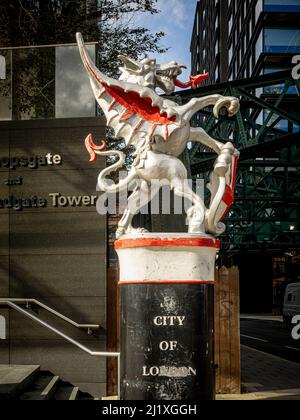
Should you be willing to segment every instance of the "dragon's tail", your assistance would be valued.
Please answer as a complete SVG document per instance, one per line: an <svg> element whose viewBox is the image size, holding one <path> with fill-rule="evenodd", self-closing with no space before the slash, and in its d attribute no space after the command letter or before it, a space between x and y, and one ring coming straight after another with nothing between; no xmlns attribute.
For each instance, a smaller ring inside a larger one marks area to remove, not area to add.
<svg viewBox="0 0 300 420"><path fill-rule="evenodd" d="M124 153L120 151L114 150L106 151L106 144L103 140L101 147L94 144L93 138L90 133L85 140L85 145L90 155L90 162L96 162L98 156L107 156L116 155L120 158L115 164L103 170L100 174L98 178L98 186L100 190L109 193L116 193L122 191L127 188L129 184L133 181L136 176L135 170L133 169L129 172L128 176L117 184L113 185L109 185L105 177L116 171L123 166L126 157Z"/></svg>

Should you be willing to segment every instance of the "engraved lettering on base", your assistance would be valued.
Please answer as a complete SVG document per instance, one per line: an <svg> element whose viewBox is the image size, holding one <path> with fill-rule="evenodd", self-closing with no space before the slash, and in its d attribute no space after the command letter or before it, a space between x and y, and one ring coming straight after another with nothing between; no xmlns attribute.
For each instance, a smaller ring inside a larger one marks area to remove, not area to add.
<svg viewBox="0 0 300 420"><path fill-rule="evenodd" d="M158 367L153 367L147 368L149 367L144 366L142 375L145 377L149 376L156 377L154 376L173 378L185 378L191 376L197 376L197 370L191 367L168 367L164 366Z"/></svg>

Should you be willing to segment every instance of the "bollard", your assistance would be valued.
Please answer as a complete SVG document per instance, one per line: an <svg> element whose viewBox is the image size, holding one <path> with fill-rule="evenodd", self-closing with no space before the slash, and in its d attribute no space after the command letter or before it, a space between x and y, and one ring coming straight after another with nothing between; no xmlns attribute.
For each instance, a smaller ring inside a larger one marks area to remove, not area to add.
<svg viewBox="0 0 300 420"><path fill-rule="evenodd" d="M214 275L216 254L220 245L219 241L209 235L177 234L144 234L142 235L126 235L115 243L120 265L121 310L121 400L146 400L150 401L169 400L185 401L190 400L215 400L213 332L214 312Z"/></svg>

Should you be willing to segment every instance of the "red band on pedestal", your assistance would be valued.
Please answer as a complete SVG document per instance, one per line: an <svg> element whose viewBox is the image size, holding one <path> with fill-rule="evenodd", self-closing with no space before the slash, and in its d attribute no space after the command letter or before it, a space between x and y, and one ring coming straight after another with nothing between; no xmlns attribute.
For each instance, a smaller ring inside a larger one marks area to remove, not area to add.
<svg viewBox="0 0 300 420"><path fill-rule="evenodd" d="M220 249L220 241L208 238L176 238L172 239L168 238L141 238L137 239L121 239L115 242L115 250L130 248L155 247L205 247L209 248Z"/></svg>
<svg viewBox="0 0 300 420"><path fill-rule="evenodd" d="M117 284L122 285L132 285L137 284L141 285L143 284L147 285L164 284L174 284L172 285L179 284L195 284L200 285L198 284L210 285L214 285L216 282L213 280L181 280L177 281L173 280L161 280L154 281L156 280L153 280L149 281L121 281Z"/></svg>

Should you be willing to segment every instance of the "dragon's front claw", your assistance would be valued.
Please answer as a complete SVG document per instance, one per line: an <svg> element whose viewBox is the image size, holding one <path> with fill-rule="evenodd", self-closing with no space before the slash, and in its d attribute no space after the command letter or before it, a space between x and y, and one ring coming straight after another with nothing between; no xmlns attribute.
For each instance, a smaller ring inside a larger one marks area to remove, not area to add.
<svg viewBox="0 0 300 420"><path fill-rule="evenodd" d="M222 98L218 100L214 107L213 111L215 118L219 118L221 110L224 108L226 108L228 112L228 117L232 117L237 114L240 108L240 104L238 99L233 97L222 97Z"/></svg>
<svg viewBox="0 0 300 420"><path fill-rule="evenodd" d="M237 98L233 98L230 105L228 109L228 113L229 117L232 117L238 113L240 109L240 103L238 99Z"/></svg>

